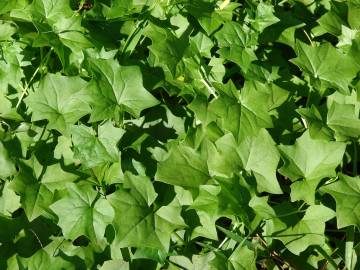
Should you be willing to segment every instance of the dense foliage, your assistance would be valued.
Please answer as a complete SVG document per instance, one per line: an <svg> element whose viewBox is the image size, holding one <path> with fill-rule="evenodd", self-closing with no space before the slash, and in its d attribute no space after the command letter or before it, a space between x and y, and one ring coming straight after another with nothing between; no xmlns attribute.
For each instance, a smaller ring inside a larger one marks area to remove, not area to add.
<svg viewBox="0 0 360 270"><path fill-rule="evenodd" d="M358 269L360 213L360 183L358 161L360 126L360 0L354 0L113 0L1 0L0 5L0 269L22 270L95 269L107 270L136 269L242 270L263 269Z"/></svg>

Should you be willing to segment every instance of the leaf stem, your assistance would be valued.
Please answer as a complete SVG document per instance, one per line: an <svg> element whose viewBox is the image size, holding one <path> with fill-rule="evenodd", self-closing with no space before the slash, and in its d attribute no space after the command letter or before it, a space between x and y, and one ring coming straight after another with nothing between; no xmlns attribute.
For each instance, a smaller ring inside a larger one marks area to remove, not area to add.
<svg viewBox="0 0 360 270"><path fill-rule="evenodd" d="M41 67L47 62L53 49L54 48L51 48L43 60L34 72L28 83L27 82L25 88L22 89L22 93L16 105L16 109L19 107L24 97L28 94L28 90L32 82L36 76L39 72Z"/></svg>
<svg viewBox="0 0 360 270"><path fill-rule="evenodd" d="M312 47L316 47L315 46L311 38L305 29L303 29L303 31L305 35L309 41Z"/></svg>
<svg viewBox="0 0 360 270"><path fill-rule="evenodd" d="M226 6L230 4L230 0L225 0L219 5L219 9L222 10L225 8L226 8Z"/></svg>
<svg viewBox="0 0 360 270"><path fill-rule="evenodd" d="M211 95L213 95L216 100L218 97L216 93L216 91L211 82L209 81L205 70L201 63L199 63L200 65L200 73L202 77L201 81L207 89Z"/></svg>
<svg viewBox="0 0 360 270"><path fill-rule="evenodd" d="M306 212L306 210L299 210L291 212L285 214L279 215L269 218L265 219L266 220L270 220L275 218L279 218L293 215L301 213Z"/></svg>
<svg viewBox="0 0 360 270"><path fill-rule="evenodd" d="M355 230L354 226L349 226L346 231L346 235L345 252L345 266L347 270L353 270L353 256L354 238L354 234Z"/></svg>
<svg viewBox="0 0 360 270"><path fill-rule="evenodd" d="M29 229L29 230L34 236L38 242L41 248L43 249L44 247L40 239L36 233L33 229Z"/></svg>
<svg viewBox="0 0 360 270"><path fill-rule="evenodd" d="M35 77L39 71L41 64L35 71L32 76L29 82L27 83L25 88L24 89L21 85L22 91L22 93L16 105L16 109L18 108L22 101L24 97L24 96L28 94L28 91L27 91L32 81Z"/></svg>
<svg viewBox="0 0 360 270"><path fill-rule="evenodd" d="M311 96L313 90L311 86L310 85L309 91L306 102L306 108L308 108L310 104Z"/></svg>
<svg viewBox="0 0 360 270"><path fill-rule="evenodd" d="M148 23L148 19L146 17L144 20L139 23L128 37L122 50L121 54L126 57L130 56L137 45L142 35L142 32Z"/></svg>
<svg viewBox="0 0 360 270"><path fill-rule="evenodd" d="M354 153L352 154L354 155L353 158L353 176L357 176L357 171L358 171L357 167L358 159L357 144L357 141L355 140L353 140Z"/></svg>
<svg viewBox="0 0 360 270"><path fill-rule="evenodd" d="M335 253L333 251L332 254L329 255L321 246L315 246L315 248L326 260L326 261L321 269L327 269L327 265L330 264L335 268L333 269L337 269L338 267L337 263L334 260L334 259L330 256Z"/></svg>
<svg viewBox="0 0 360 270"><path fill-rule="evenodd" d="M220 244L219 243L218 249L221 249L226 242L230 239L227 235ZM235 224L232 230L230 231L234 231L238 228L239 224Z"/></svg>
<svg viewBox="0 0 360 270"><path fill-rule="evenodd" d="M182 245L185 245L185 241L176 233L178 232L174 232L173 234L179 241Z"/></svg>
<svg viewBox="0 0 360 270"><path fill-rule="evenodd" d="M346 234L345 253L345 265L346 269L351 270L353 269L353 255L354 243L355 227L353 226L349 226L346 230ZM356 140L353 140L354 153L353 154L353 176L357 176L357 167L358 157L357 148L357 144Z"/></svg>

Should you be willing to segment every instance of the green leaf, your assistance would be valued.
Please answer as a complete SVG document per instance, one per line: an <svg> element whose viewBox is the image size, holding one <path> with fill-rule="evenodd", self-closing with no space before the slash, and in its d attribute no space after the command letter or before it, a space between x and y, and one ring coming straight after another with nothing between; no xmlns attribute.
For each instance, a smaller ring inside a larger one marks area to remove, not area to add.
<svg viewBox="0 0 360 270"><path fill-rule="evenodd" d="M50 191L54 193L56 189L57 190L65 189L67 183L75 182L79 177L79 175L65 171L61 168L60 164L57 163L55 164L47 167L42 175L41 179L41 183L47 187Z"/></svg>
<svg viewBox="0 0 360 270"><path fill-rule="evenodd" d="M42 270L47 270L50 264L53 269L75 269L75 266L70 262L59 256L54 256L48 252L42 249L38 251L29 258L18 257L17 259L19 268L19 269L38 270L36 269Z"/></svg>
<svg viewBox="0 0 360 270"><path fill-rule="evenodd" d="M360 228L360 217L359 213L360 197L360 186L359 177L352 177L342 174L339 175L339 180L323 187L320 189L323 191L330 194L336 201L336 212L337 222L338 228L348 227L346 226L354 225Z"/></svg>
<svg viewBox="0 0 360 270"><path fill-rule="evenodd" d="M90 59L89 64L91 70L94 75L94 79L92 80L88 89L91 93L91 104L93 108L90 120L93 122L113 117L120 111L124 111L128 112L138 118L142 110L158 105L159 102L144 88L142 76L140 69L136 66L120 66L115 60Z"/></svg>
<svg viewBox="0 0 360 270"><path fill-rule="evenodd" d="M203 185L200 186L199 195L193 203L191 208L196 210L200 220L202 227L196 227L193 232L192 237L201 236L216 240L217 240L217 233L215 225L216 220L221 217L221 213L219 212L218 205L219 204L217 195L220 193L221 188L217 186Z"/></svg>
<svg viewBox="0 0 360 270"><path fill-rule="evenodd" d="M239 245L234 251L229 258L229 260L235 270L253 270L257 269L256 264L256 253L248 247L245 245Z"/></svg>
<svg viewBox="0 0 360 270"><path fill-rule="evenodd" d="M24 72L22 68L25 64L23 61L24 56L21 53L21 45L17 42L13 42L9 43L6 43L1 46L0 55L1 55L0 59L0 91L2 94L6 94L9 85L17 89L19 86L21 80L24 76Z"/></svg>
<svg viewBox="0 0 360 270"><path fill-rule="evenodd" d="M342 26L341 28L342 32L340 38L339 36L339 41L337 45L337 47L342 47L344 48L351 47L353 40L356 39L356 38L358 31L357 29L353 30L343 25Z"/></svg>
<svg viewBox="0 0 360 270"><path fill-rule="evenodd" d="M54 23L62 17L64 16L67 17L72 15L72 11L70 5L70 1L68 0L63 1L59 0L52 0L48 1L44 0L36 0L32 3L31 8L34 18L39 20L40 21L44 18L51 23Z"/></svg>
<svg viewBox="0 0 360 270"><path fill-rule="evenodd" d="M325 231L325 222L329 220L335 216L335 212L328 208L322 205L313 205L307 209L303 218L294 224L294 213L291 217L291 212L286 216L286 211L283 218L281 218L281 213L279 218L275 217L267 221L267 225L272 235L264 238L272 237L281 241L285 245L288 250L297 255L298 255L312 245L323 245L325 242L324 229ZM287 224L293 224L290 226Z"/></svg>
<svg viewBox="0 0 360 270"><path fill-rule="evenodd" d="M119 259L117 260L111 260L105 261L103 265L101 266L100 270L129 270L130 268L129 262L127 262Z"/></svg>
<svg viewBox="0 0 360 270"><path fill-rule="evenodd" d="M0 174L0 178L4 179L15 174L16 172L15 164L13 160L11 159L7 150L0 140L0 168L1 166Z"/></svg>
<svg viewBox="0 0 360 270"><path fill-rule="evenodd" d="M291 187L291 194L290 192L291 200L292 201L299 201L301 200L305 202L310 205L316 204L315 203L315 195L316 189L319 183L320 183L320 179L316 178L318 179L309 179L297 181L291 184L290 189Z"/></svg>
<svg viewBox="0 0 360 270"><path fill-rule="evenodd" d="M325 177L332 177L336 175L335 170L342 160L345 151L346 145L345 143L322 140L318 140L311 138L309 132L305 132L301 137L297 139L294 145L280 145L279 148L284 164L279 171L284 175L288 177L293 181L300 179L318 179L320 180Z"/></svg>
<svg viewBox="0 0 360 270"><path fill-rule="evenodd" d="M297 58L290 60L306 73L316 80L319 80L329 86L335 87L341 92L345 94L349 93L349 85L356 74L358 70L355 63L352 58L343 54L334 48L331 44L327 43L322 44L319 46L313 47L297 41L296 50Z"/></svg>
<svg viewBox="0 0 360 270"><path fill-rule="evenodd" d="M336 36L339 36L341 33L341 29L343 22L341 19L335 12L330 11L321 16L319 20L317 21L323 30L323 31L328 32Z"/></svg>
<svg viewBox="0 0 360 270"><path fill-rule="evenodd" d="M275 16L274 15L274 7L271 5L266 4L262 2L260 2L257 6L255 21L251 24L257 31L261 32L267 27L278 22L280 20Z"/></svg>
<svg viewBox="0 0 360 270"><path fill-rule="evenodd" d="M205 160L201 157L200 153L189 147L184 145L176 145L170 149L168 153L166 158L158 163L157 171L155 177L156 180L162 182L174 185L185 187L197 187L202 184L205 184L210 178L207 165Z"/></svg>
<svg viewBox="0 0 360 270"><path fill-rule="evenodd" d="M214 1L209 0L211 1L201 1L191 2L190 0L187 8L190 14L197 18L198 22L208 35L211 35L214 31L220 27L223 21L223 19L221 15L221 10L214 10L215 6Z"/></svg>
<svg viewBox="0 0 360 270"><path fill-rule="evenodd" d="M348 9L349 7L348 13L348 17L347 17L349 24L350 25L352 29L358 29L360 25L357 19L360 14L360 7L359 2L355 1L349 1L348 4Z"/></svg>
<svg viewBox="0 0 360 270"><path fill-rule="evenodd" d="M294 47L295 43L295 34L296 30L305 26L305 23L297 17L293 16L292 12L288 11L283 11L281 12L277 12L276 16L280 19L278 22L270 26L262 32L259 38L261 43L268 42L273 42L275 41Z"/></svg>
<svg viewBox="0 0 360 270"><path fill-rule="evenodd" d="M146 30L145 35L152 40L152 45L149 46L151 63L154 66L160 67L164 70L165 74L170 74L171 78L176 78L179 72L179 67L182 58L183 58L188 42L187 40L177 38L173 33L165 28L161 28L153 24L149 24Z"/></svg>
<svg viewBox="0 0 360 270"><path fill-rule="evenodd" d="M209 143L208 150L208 158L207 162L209 170L210 175L212 176L231 177L235 174L240 174L243 169L244 169L238 147L234 137L230 132L217 140L214 145Z"/></svg>
<svg viewBox="0 0 360 270"><path fill-rule="evenodd" d="M78 163L78 161L73 158L74 154L71 148L72 148L72 143L71 138L66 137L64 136L60 136L62 137L58 137L58 143L55 148L54 151L54 157L60 160L61 159L63 159L66 166L67 165L74 163Z"/></svg>
<svg viewBox="0 0 360 270"><path fill-rule="evenodd" d="M14 109L11 102L7 97L0 95L0 117L6 119L21 121L23 120L21 116L17 113L15 107Z"/></svg>
<svg viewBox="0 0 360 270"><path fill-rule="evenodd" d="M208 165L210 173L217 176L230 177L234 174L240 174L243 169L250 173L253 173L256 179L258 191L261 192L265 191L276 194L281 194L282 191L276 178L276 171L280 158L280 156L270 135L263 128L256 137L250 136L240 142L240 144L237 144L234 137L230 134L226 134L215 142L215 147L217 148L211 147L209 150Z"/></svg>
<svg viewBox="0 0 360 270"><path fill-rule="evenodd" d="M153 0L147 1L149 0L136 0L128 1L120 0L118 1L110 1L112 2L110 6L106 5L103 5L103 13L106 18L109 19L121 18L127 15L140 12L148 6L152 4Z"/></svg>
<svg viewBox="0 0 360 270"><path fill-rule="evenodd" d="M282 191L276 177L276 171L280 158L278 151L275 146L275 144L271 137L265 129L261 129L256 137L248 137L241 142L240 145L241 156L244 166L246 170L253 173L256 179L257 183L257 188L259 192L267 192L281 195Z"/></svg>
<svg viewBox="0 0 360 270"><path fill-rule="evenodd" d="M155 248L164 250L168 250L171 233L178 228L182 228L186 225L180 215L181 207L175 200L168 205L164 205L155 211L149 204L153 202L155 193L149 178L140 176L133 176L127 173L126 182L130 182L142 181L137 183L138 187L126 185L131 189L121 188L109 196L109 200L115 211L115 218L113 223L116 234L114 242L115 247L142 247ZM148 188L138 188L145 184Z"/></svg>
<svg viewBox="0 0 360 270"><path fill-rule="evenodd" d="M358 138L360 135L360 120L358 116L358 112L356 110L355 105L349 104L340 104L334 101L332 103L328 113L327 119L327 123L330 128L335 131L336 136L341 136L353 138Z"/></svg>
<svg viewBox="0 0 360 270"><path fill-rule="evenodd" d="M97 243L102 240L103 240L106 226L112 222L114 217L114 211L110 204L106 199L99 197L98 193L90 186L86 185L80 187L72 183L66 185L68 192L68 194L51 205L50 209L55 212L59 219L58 223L62 231L65 238L73 240L82 235L88 237L93 243Z"/></svg>
<svg viewBox="0 0 360 270"><path fill-rule="evenodd" d="M233 177L231 179L225 178L226 179L218 178L219 185L203 185L199 187L199 193L198 195L191 205L189 209L195 209L201 225L195 227L192 233L192 238L200 236L216 240L218 239L215 223L221 217L233 218L238 215L244 223L248 223L250 212L248 206L250 196L250 192L244 184L243 178ZM239 194L243 194L240 197Z"/></svg>
<svg viewBox="0 0 360 270"><path fill-rule="evenodd" d="M250 28L245 25L240 24L235 22L228 22L215 34L215 38L217 39L219 47L222 48L219 50L220 56L224 58L234 62L240 66L245 73L247 71L251 62L257 59L253 49L256 48L256 35L252 32Z"/></svg>
<svg viewBox="0 0 360 270"><path fill-rule="evenodd" d="M114 127L109 121L98 127L98 131L97 133L91 128L83 125L73 126L71 130L72 132L72 139L74 146L74 157L80 160L87 167L96 167L108 162L118 162L120 157L119 151L117 147L117 143L124 134L124 130L119 128Z"/></svg>
<svg viewBox="0 0 360 270"><path fill-rule="evenodd" d="M137 176L133 175L130 173L126 172L124 175L124 188L129 189L131 189L132 193L137 195L135 196L141 198L144 198L147 205L150 206L153 204L157 196L157 194L154 189L153 185L147 176Z"/></svg>
<svg viewBox="0 0 360 270"><path fill-rule="evenodd" d="M287 1L243 0L0 0L0 269L20 270L55 269L133 269L205 270L270 269L317 269L358 268L359 239L355 226L359 227L357 149L360 136L360 67L359 0L297 0Z"/></svg>
<svg viewBox="0 0 360 270"><path fill-rule="evenodd" d="M55 129L64 134L68 135L70 126L80 119L83 116L91 112L88 103L84 99L84 89L87 85L86 81L85 81L79 77L70 77L62 76L59 74L49 74L40 82L38 87L36 87L35 92L30 93L29 97L25 101L30 108L32 113L32 120L36 121L45 119L49 121L48 127L51 129Z"/></svg>
<svg viewBox="0 0 360 270"><path fill-rule="evenodd" d="M284 164L279 171L282 174L288 177L293 181L297 181L291 185L291 201L303 200L309 204L314 204L315 196L315 190L322 179L326 177L332 177L336 175L335 169L341 162L345 152L346 144L342 143L316 139L311 138L309 132L305 132L300 138L298 138L293 146L280 145L279 148Z"/></svg>
<svg viewBox="0 0 360 270"><path fill-rule="evenodd" d="M20 197L11 189L10 188L10 184L9 182L5 182L2 187L1 191L0 202L0 214L4 216L8 216L11 217L12 213L16 210L20 208L21 204L20 203Z"/></svg>
<svg viewBox="0 0 360 270"><path fill-rule="evenodd" d="M16 29L15 25L8 22L6 22L2 21L1 23L0 21L0 32L1 32L0 36L0 40L11 40L13 35L16 33Z"/></svg>
<svg viewBox="0 0 360 270"><path fill-rule="evenodd" d="M309 108L301 108L296 111L305 119L309 129L309 133L312 138L317 139L331 140L333 137L333 133L331 129L326 125L326 121L322 118L324 118L316 106L313 105Z"/></svg>
<svg viewBox="0 0 360 270"><path fill-rule="evenodd" d="M46 186L41 183L41 175L43 168L39 163L35 157L30 158L32 159L21 161L19 164L19 174L15 177L10 186L16 193L20 194L20 199L21 205L25 212L28 219L31 221L35 219L41 215L45 215L49 211L48 207L52 202L53 198L53 194Z"/></svg>

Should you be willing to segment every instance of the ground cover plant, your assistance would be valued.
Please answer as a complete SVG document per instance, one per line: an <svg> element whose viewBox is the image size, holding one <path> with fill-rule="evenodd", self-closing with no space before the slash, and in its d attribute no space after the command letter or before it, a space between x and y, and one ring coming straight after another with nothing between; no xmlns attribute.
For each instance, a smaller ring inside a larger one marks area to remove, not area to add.
<svg viewBox="0 0 360 270"><path fill-rule="evenodd" d="M136 269L242 270L261 269L359 269L360 185L359 171L360 101L360 0L218 0L2 0L0 4L0 269L20 270L95 269L107 270Z"/></svg>

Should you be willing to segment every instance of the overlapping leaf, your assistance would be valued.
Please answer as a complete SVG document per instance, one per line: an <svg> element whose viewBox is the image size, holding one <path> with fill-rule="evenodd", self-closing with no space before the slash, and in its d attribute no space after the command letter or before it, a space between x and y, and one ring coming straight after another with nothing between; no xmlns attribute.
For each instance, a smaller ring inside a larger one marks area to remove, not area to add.
<svg viewBox="0 0 360 270"><path fill-rule="evenodd" d="M296 45L297 58L293 59L292 62L299 66L301 69L315 79L321 80L328 85L336 88L343 93L348 93L349 85L351 81L355 76L357 72L356 64L352 58L339 52L329 43L325 43L319 46L313 47L300 42L299 41Z"/></svg>
<svg viewBox="0 0 360 270"><path fill-rule="evenodd" d="M66 186L68 190L68 195L51 205L50 207L55 213L59 219L58 225L62 228L63 235L68 239L74 240L78 237L83 235L86 236L95 243L103 239L106 227L109 224L113 221L114 215L114 211L109 202L103 198L98 198L97 193L89 186L85 186L79 187L74 184L67 184Z"/></svg>
<svg viewBox="0 0 360 270"><path fill-rule="evenodd" d="M147 108L157 105L158 102L143 86L142 74L138 66L121 66L114 60L93 59L89 64L95 79L91 83L87 90L91 92L91 104L93 108L90 120L93 121L97 121L107 119L113 117L119 112L126 111L135 116L139 116L141 111Z"/></svg>
<svg viewBox="0 0 360 270"><path fill-rule="evenodd" d="M96 0L9 0L0 2L0 269L158 269L210 269L215 270L258 269L357 269L359 253L359 162L360 63L359 22L360 4L358 0L341 1L197 0Z"/></svg>
<svg viewBox="0 0 360 270"><path fill-rule="evenodd" d="M26 101L32 112L32 120L36 121L45 119L49 121L49 128L55 129L64 134L69 134L70 125L73 124L83 116L90 112L90 108L84 97L84 93L82 90L86 87L87 83L79 77L70 77L62 76L59 74L48 74L40 83L33 93L30 94Z"/></svg>

